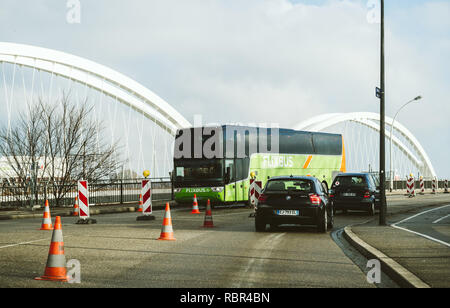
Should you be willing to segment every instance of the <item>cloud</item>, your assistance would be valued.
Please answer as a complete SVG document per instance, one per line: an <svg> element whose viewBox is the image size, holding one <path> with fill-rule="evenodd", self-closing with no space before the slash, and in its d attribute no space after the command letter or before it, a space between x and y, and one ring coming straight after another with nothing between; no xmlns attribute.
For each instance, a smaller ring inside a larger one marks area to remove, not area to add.
<svg viewBox="0 0 450 308"><path fill-rule="evenodd" d="M312 1L260 0L192 0L188 1L168 0L142 1L82 1L82 24L70 25L65 22L65 5L57 6L51 1L34 1L26 7L18 4L24 2L8 0L3 6L2 21L12 26L13 33L2 26L0 34L9 40L49 47L79 55L111 67L137 80L165 99L192 122L194 114L201 113L207 122L275 122L286 128L319 113L361 111L379 112L379 102L375 97L374 90L379 84L379 26L368 22L366 1L330 0L314 5ZM423 144L436 164L445 159L442 152L449 152L449 96L450 46L449 1L405 2L388 5L386 44L387 115L393 115L403 103L419 94L425 97L420 104L409 106L398 119L409 128ZM450 176L450 167L442 164L435 169Z"/></svg>
<svg viewBox="0 0 450 308"><path fill-rule="evenodd" d="M373 89L377 82L376 49L377 43L373 38L377 33L377 29L366 22L366 9L351 2L337 2L325 7L319 7L300 4L294 5L287 1L247 1L248 11L216 1L212 5L202 9L191 5L171 12L168 20L177 22L161 28L150 28L146 35L146 41L139 46L148 52L147 57L161 57L166 68L165 72L170 75L177 90L171 94L180 96L166 97L174 104L178 104L190 115L184 98L197 98L203 106L202 110L208 116L220 121L223 116L244 120L248 113L236 112L235 106L244 106L255 116L265 121L277 121L286 127L302 119L299 115L309 116L315 111L310 108L312 104L319 110L336 109L349 110L357 104L362 110L373 104ZM231 106L218 116L215 105ZM152 19L155 24L166 19L166 15L159 15ZM169 2L162 11L166 12L174 4ZM288 109L294 109L295 113L285 114Z"/></svg>

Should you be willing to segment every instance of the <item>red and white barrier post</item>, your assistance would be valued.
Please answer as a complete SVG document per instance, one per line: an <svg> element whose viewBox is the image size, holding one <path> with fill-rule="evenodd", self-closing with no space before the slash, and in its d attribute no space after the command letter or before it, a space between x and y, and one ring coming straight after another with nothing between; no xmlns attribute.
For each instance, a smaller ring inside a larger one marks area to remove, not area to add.
<svg viewBox="0 0 450 308"><path fill-rule="evenodd" d="M408 179L407 184L407 191L408 197L415 197L415 181L413 176L412 173Z"/></svg>
<svg viewBox="0 0 450 308"><path fill-rule="evenodd" d="M262 183L261 181L257 181L256 177L252 171L250 182L250 188L249 186L250 194L249 193L250 201L250 206L253 207L254 211L250 216L250 217L254 217L256 211L257 203L259 197L262 192Z"/></svg>
<svg viewBox="0 0 450 308"><path fill-rule="evenodd" d="M152 215L152 211L151 190L151 182L149 179L146 179L142 180L141 192L142 198L142 215L137 217L137 220L153 220L156 218ZM148 173L144 172L144 176L148 177L149 173L148 171Z"/></svg>
<svg viewBox="0 0 450 308"><path fill-rule="evenodd" d="M420 176L420 194L423 195L424 195L425 191L424 179L423 176Z"/></svg>
<svg viewBox="0 0 450 308"><path fill-rule="evenodd" d="M444 193L449 193L448 188L448 181L446 178L444 181Z"/></svg>
<svg viewBox="0 0 450 308"><path fill-rule="evenodd" d="M96 223L96 220L90 218L89 203L89 194L88 181L84 180L80 180L79 182L78 180L78 198L79 214L79 218L80 218L77 222L77 224L85 224Z"/></svg>
<svg viewBox="0 0 450 308"><path fill-rule="evenodd" d="M432 194L436 194L436 178L433 178L432 181Z"/></svg>

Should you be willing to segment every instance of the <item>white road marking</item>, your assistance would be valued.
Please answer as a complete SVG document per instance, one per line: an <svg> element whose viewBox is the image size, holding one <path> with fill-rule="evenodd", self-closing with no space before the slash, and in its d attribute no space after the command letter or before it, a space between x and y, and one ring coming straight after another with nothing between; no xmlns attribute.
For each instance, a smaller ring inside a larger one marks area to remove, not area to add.
<svg viewBox="0 0 450 308"><path fill-rule="evenodd" d="M439 222L445 219L450 216L450 214L447 215L436 220L432 222L434 224Z"/></svg>
<svg viewBox="0 0 450 308"><path fill-rule="evenodd" d="M441 207L440 207L429 210L416 214L401 221L390 225L393 227L404 231L405 231L418 235L425 238L436 242L444 245L448 247L450 247L450 243L445 242L427 235L414 231L404 228L397 226L418 216L425 214L429 212L438 210L443 208L450 207L450 205L446 205Z"/></svg>
<svg viewBox="0 0 450 308"><path fill-rule="evenodd" d="M404 219L399 222L393 224L390 226L394 226L403 223L416 217L432 211L438 210L443 208L450 207L450 205L446 205L441 207L436 208L421 212L405 219Z"/></svg>
<svg viewBox="0 0 450 308"><path fill-rule="evenodd" d="M37 242L47 240L49 240L49 238L45 238L47 239L42 239L26 242L24 242L13 244L2 246L0 246L0 249L11 247L19 246L20 245L24 245Z"/></svg>

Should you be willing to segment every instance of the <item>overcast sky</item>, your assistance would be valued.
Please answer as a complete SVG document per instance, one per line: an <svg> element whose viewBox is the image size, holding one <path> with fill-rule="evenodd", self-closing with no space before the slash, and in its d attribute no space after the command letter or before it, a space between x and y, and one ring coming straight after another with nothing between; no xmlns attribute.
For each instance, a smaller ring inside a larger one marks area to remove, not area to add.
<svg viewBox="0 0 450 308"><path fill-rule="evenodd" d="M2 0L0 15L0 37L2 41L21 43L56 49L86 58L110 67L138 81L159 95L192 122L194 114L201 114L206 122L260 122L277 123L287 128L320 113L362 111L379 112L379 102L374 95L374 89L379 83L379 24L373 23L374 0L320 0L127 0L81 0L81 23L69 24L66 19L68 11L65 0ZM410 105L399 115L398 120L412 131L428 153L439 177L450 177L450 1L386 0L386 113L392 117L402 104L418 95L425 97L420 103Z"/></svg>

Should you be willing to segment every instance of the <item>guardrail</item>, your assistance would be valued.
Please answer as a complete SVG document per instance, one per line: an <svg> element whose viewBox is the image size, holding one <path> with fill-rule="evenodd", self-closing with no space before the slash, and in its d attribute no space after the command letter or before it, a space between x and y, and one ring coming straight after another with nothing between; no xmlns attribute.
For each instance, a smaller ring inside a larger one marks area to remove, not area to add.
<svg viewBox="0 0 450 308"><path fill-rule="evenodd" d="M89 182L89 200L91 205L112 204L137 203L141 192L141 180L135 179L113 180L93 182ZM51 207L54 206L54 194L52 190L52 186L39 183L36 187L35 199L31 203L31 192L29 188L25 189L17 185L3 182L0 186L0 208L12 208L31 207L31 204L42 205L48 200ZM173 200L173 187L170 178L152 178L152 200ZM75 198L77 195L77 182L65 185L67 192L60 201L60 206L73 207ZM406 180L397 180L393 182L393 191L406 190ZM425 189L432 190L432 180L425 180L424 185ZM445 180L438 180L437 189L443 189ZM420 190L420 180L415 180L415 188ZM386 180L387 190L390 190L390 182Z"/></svg>
<svg viewBox="0 0 450 308"><path fill-rule="evenodd" d="M406 185L407 181L405 180L395 180L397 181L393 181L393 190L406 190ZM432 180L424 180L424 188L430 190L432 189ZM442 179L437 181L437 189L445 188L444 187L445 180ZM415 180L415 189L420 189L420 180L416 179ZM386 179L386 186L389 191L390 188L390 181Z"/></svg>
<svg viewBox="0 0 450 308"><path fill-rule="evenodd" d="M136 203L139 202L139 195L141 192L141 180L134 179L128 180L112 180L93 182L89 182L89 201L91 205L112 204ZM47 199L49 202L50 206L54 205L55 198L52 184L39 183L36 187L32 203L32 196L31 189L8 183L3 183L0 187L0 208L10 208L31 207L32 204L39 205L43 205ZM152 200L171 200L173 191L170 178L152 178ZM60 200L59 206L73 207L75 199L77 195L77 181L63 186L67 193Z"/></svg>

